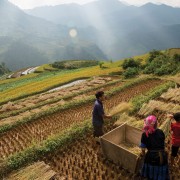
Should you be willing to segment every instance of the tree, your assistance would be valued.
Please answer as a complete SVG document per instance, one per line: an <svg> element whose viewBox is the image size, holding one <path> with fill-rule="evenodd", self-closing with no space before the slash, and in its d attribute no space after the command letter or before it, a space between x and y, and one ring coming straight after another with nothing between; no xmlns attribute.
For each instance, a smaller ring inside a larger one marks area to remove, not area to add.
<svg viewBox="0 0 180 180"><path fill-rule="evenodd" d="M9 71L8 67L7 69L4 62L3 61L0 65L0 75L2 75L9 72Z"/></svg>
<svg viewBox="0 0 180 180"><path fill-rule="evenodd" d="M134 77L139 74L138 69L136 68L132 68L131 67L127 68L127 69L123 74L124 78L127 78L125 79Z"/></svg>
<svg viewBox="0 0 180 180"><path fill-rule="evenodd" d="M167 54L157 51L153 50L155 51L151 52L150 58L148 60L144 70L143 73L148 74L152 74L150 73L161 76L164 75L174 74L178 72L179 71L178 68L180 65L180 55L176 54L173 56L171 56Z"/></svg>
<svg viewBox="0 0 180 180"><path fill-rule="evenodd" d="M139 68L140 66L140 62L138 61L136 61L132 58L128 58L130 59L125 59L125 60L122 65L123 69L126 69L130 67L133 68Z"/></svg>
<svg viewBox="0 0 180 180"><path fill-rule="evenodd" d="M104 62L100 61L99 63L99 67L102 68L103 68L103 66Z"/></svg>
<svg viewBox="0 0 180 180"><path fill-rule="evenodd" d="M174 62L176 63L180 63L180 55L178 54L174 54L173 59Z"/></svg>
<svg viewBox="0 0 180 180"><path fill-rule="evenodd" d="M155 50L153 50L149 53L150 55L148 59L148 62L152 62L156 57L163 54L163 53L160 52L160 51L153 49Z"/></svg>
<svg viewBox="0 0 180 180"><path fill-rule="evenodd" d="M5 62L3 62L1 63L2 67L5 67Z"/></svg>

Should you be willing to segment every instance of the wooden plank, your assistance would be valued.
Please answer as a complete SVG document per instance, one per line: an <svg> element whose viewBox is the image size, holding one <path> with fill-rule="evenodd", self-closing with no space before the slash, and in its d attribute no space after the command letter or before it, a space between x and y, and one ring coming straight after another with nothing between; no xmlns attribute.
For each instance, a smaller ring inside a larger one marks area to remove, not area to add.
<svg viewBox="0 0 180 180"><path fill-rule="evenodd" d="M132 143L137 145L138 147L140 144L141 139L142 131L138 129L128 125L126 125L126 137L125 135L126 139L126 142Z"/></svg>
<svg viewBox="0 0 180 180"><path fill-rule="evenodd" d="M105 134L105 135L101 137L104 139L109 140L109 141L114 143L115 144L119 144L123 141L125 141L125 124L122 124L122 125Z"/></svg>
<svg viewBox="0 0 180 180"><path fill-rule="evenodd" d="M14 172L7 177L6 180L31 180L29 179L38 180L49 180L53 178L56 174L57 173L53 171L49 165L47 165L43 162L38 162L36 163L35 163L31 165L21 169L18 171Z"/></svg>

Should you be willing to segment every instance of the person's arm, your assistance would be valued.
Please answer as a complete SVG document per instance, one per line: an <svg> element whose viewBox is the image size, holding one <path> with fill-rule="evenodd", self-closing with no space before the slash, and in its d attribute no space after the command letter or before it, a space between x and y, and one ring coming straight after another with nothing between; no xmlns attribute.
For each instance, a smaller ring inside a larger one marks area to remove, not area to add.
<svg viewBox="0 0 180 180"><path fill-rule="evenodd" d="M103 108L99 106L98 107L98 112L99 116L102 116L103 118L104 120L104 118L111 119L113 117L109 115L106 115Z"/></svg>
<svg viewBox="0 0 180 180"><path fill-rule="evenodd" d="M145 156L145 148L141 148L141 151L140 156Z"/></svg>
<svg viewBox="0 0 180 180"><path fill-rule="evenodd" d="M171 121L172 122L176 121L174 119L174 115L172 114L167 114L167 119L168 117Z"/></svg>
<svg viewBox="0 0 180 180"><path fill-rule="evenodd" d="M140 156L144 156L145 155L145 151L147 147L146 144L146 138L144 132L141 137L141 142L140 146L141 150Z"/></svg>
<svg viewBox="0 0 180 180"><path fill-rule="evenodd" d="M174 115L172 114L167 114L167 118L169 118L171 122L170 129L172 135L173 133L173 123L175 122L174 117Z"/></svg>
<svg viewBox="0 0 180 180"><path fill-rule="evenodd" d="M103 114L103 118L111 119L112 117L113 116Z"/></svg>
<svg viewBox="0 0 180 180"><path fill-rule="evenodd" d="M173 118L173 114L167 114L167 117L171 119Z"/></svg>

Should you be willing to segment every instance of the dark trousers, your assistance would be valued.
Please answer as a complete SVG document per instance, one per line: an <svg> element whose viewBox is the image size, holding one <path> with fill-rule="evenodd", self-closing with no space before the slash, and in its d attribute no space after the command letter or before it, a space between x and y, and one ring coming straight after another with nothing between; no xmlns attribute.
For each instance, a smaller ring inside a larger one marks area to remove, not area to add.
<svg viewBox="0 0 180 180"><path fill-rule="evenodd" d="M171 156L176 157L178 153L179 147L177 146L173 146L172 144L171 152Z"/></svg>
<svg viewBox="0 0 180 180"><path fill-rule="evenodd" d="M93 125L93 136L95 137L99 137L103 135L104 134L103 129L103 125Z"/></svg>

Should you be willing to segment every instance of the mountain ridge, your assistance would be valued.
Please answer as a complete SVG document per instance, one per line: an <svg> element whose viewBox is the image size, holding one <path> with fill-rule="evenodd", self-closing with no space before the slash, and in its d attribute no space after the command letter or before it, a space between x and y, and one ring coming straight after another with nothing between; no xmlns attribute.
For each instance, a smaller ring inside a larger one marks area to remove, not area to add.
<svg viewBox="0 0 180 180"><path fill-rule="evenodd" d="M62 59L63 61L67 57L71 59L79 57L79 58L86 59L91 57L93 59L107 59L106 55L102 51L96 44L85 39L81 38L74 38L69 35L70 28L65 25L57 25L50 21L45 20L39 17L31 16L27 14L16 6L7 1L3 0L0 7L1 11L0 12L1 19L0 20L0 48L0 62L4 62L10 70L14 70L22 68L32 63L31 66L38 65L39 63L52 61L58 59ZM20 42L23 42L24 47L20 46L24 49L22 53L18 48L18 46L13 45ZM74 41L78 42L79 46L78 45L79 49L77 49L77 44L74 44ZM4 39L8 39L8 43L4 43ZM89 51L93 49L97 51ZM86 55L89 50L88 56ZM69 51L70 48L73 51ZM68 50L68 56L66 54ZM26 47L26 49L23 48Z"/></svg>
<svg viewBox="0 0 180 180"><path fill-rule="evenodd" d="M180 8L174 8L170 6L163 5L149 4L139 7L126 5L117 0L100 0L84 5L70 4L66 5L50 6L41 9L43 13L43 17L36 17L32 14L30 15L21 12L15 16L7 11L1 12L0 26L1 30L0 35L0 62L6 62L7 53L11 53L8 50L12 44L20 41L23 42L29 51L33 51L32 54L37 54L37 58L36 61L38 61L40 54L43 54L44 60L50 62L60 58L62 60L78 58L85 59L109 59L116 60L129 57L147 52L155 49L159 50L174 47L180 47L180 33L179 29L180 19ZM69 36L71 31L75 31L76 37ZM8 43L4 43L3 37L7 36ZM44 13L49 18L48 20L44 17ZM21 11L16 6L16 11ZM13 57L10 62L14 62ZM56 11L52 8L57 8ZM28 53L26 56L29 57ZM26 61L25 56L24 61Z"/></svg>

